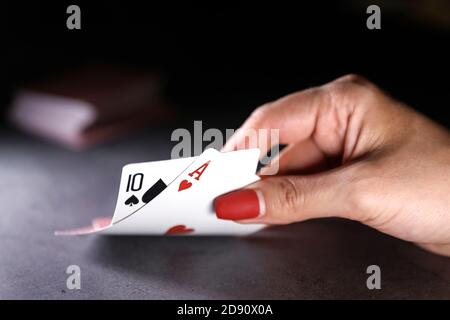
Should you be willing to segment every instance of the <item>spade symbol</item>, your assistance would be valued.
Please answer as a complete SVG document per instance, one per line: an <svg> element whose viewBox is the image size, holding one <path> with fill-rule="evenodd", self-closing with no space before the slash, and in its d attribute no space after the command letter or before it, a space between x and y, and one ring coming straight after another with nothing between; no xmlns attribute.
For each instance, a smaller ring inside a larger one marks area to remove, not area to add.
<svg viewBox="0 0 450 320"><path fill-rule="evenodd" d="M141 201L147 204L148 203L161 193L167 186L162 179L159 179L155 184L146 191L142 197Z"/></svg>
<svg viewBox="0 0 450 320"><path fill-rule="evenodd" d="M130 207L139 203L139 200L133 195L131 196L125 201L125 205L129 205Z"/></svg>

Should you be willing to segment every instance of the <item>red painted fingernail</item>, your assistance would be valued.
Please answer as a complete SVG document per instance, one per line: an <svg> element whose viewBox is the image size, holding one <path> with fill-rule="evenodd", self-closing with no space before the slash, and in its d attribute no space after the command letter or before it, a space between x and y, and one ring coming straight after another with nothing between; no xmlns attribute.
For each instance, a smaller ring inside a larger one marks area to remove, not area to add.
<svg viewBox="0 0 450 320"><path fill-rule="evenodd" d="M231 192L220 196L215 199L215 206L216 216L221 219L230 220L238 220L255 218L259 216L260 212L260 208L259 199L258 195L256 191L251 189L242 190Z"/></svg>

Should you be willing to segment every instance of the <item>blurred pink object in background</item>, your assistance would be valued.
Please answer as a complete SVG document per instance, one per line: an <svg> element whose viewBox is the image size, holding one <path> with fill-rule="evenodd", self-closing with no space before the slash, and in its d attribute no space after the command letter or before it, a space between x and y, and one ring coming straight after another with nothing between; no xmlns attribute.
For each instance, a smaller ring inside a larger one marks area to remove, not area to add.
<svg viewBox="0 0 450 320"><path fill-rule="evenodd" d="M22 129L36 135L52 140L72 149L82 149L113 138L148 125L157 125L162 120L167 120L174 116L174 111L162 102L161 95L161 80L157 75L123 67L107 66L87 66L26 85L18 89L12 101L9 117L12 122Z"/></svg>

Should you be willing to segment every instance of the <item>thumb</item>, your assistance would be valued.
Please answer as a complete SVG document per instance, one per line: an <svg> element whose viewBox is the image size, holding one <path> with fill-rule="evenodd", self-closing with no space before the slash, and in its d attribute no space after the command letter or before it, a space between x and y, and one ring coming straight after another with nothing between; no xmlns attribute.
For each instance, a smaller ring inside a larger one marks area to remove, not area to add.
<svg viewBox="0 0 450 320"><path fill-rule="evenodd" d="M238 221L244 223L285 224L314 218L327 217L342 217L360 221L357 210L353 210L352 194L347 176L342 170L322 174L307 176L281 176L265 178L245 188L222 195L216 198L214 204L217 217L221 219Z"/></svg>

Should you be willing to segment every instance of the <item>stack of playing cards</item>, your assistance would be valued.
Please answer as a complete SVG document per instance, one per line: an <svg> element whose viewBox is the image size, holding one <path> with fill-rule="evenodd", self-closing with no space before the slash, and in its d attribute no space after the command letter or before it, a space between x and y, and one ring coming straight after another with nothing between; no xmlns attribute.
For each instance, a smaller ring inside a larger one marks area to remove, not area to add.
<svg viewBox="0 0 450 320"><path fill-rule="evenodd" d="M216 217L213 206L214 199L220 195L245 186L259 180L256 171L260 153L259 149L251 149L222 153L214 149L207 149L199 157L184 158L172 160L130 164L123 167L119 193L113 218L103 218L94 220L92 226L73 230L55 232L59 235L78 235L96 232L103 234L127 234L156 235L175 234L198 235L240 235L252 233L262 228L264 225L249 225L241 224L231 221L221 220Z"/></svg>
<svg viewBox="0 0 450 320"><path fill-rule="evenodd" d="M163 119L169 119L173 113L171 109L160 101L160 79L154 74L148 74L141 71L123 67L105 66L86 66L28 84L17 90L12 102L9 116L11 121L20 128L36 135L41 136L73 149L79 149L88 147L150 124L156 124Z"/></svg>

